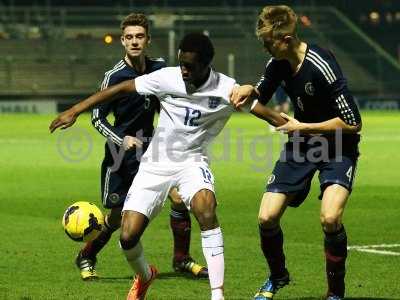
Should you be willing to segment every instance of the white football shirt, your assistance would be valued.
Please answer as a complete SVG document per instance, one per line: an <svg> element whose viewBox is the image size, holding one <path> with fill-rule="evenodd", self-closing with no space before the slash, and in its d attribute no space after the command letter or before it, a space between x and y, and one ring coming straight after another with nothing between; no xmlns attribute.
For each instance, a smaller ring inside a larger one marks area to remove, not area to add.
<svg viewBox="0 0 400 300"><path fill-rule="evenodd" d="M135 84L137 92L144 95L152 94L159 98L161 106L159 121L153 138L146 152L142 158L142 163L167 163L188 163L208 161L207 152L207 147L210 143L221 131L234 110L229 101L229 96L235 84L235 80L223 74L211 70L209 77L203 85L198 88L190 86L183 81L179 67L167 67L145 75L135 78Z"/></svg>

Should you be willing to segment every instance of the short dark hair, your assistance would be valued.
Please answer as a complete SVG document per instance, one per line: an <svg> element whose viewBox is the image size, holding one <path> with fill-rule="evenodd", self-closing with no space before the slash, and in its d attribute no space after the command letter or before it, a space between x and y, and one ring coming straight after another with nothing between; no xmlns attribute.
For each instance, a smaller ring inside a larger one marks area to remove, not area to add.
<svg viewBox="0 0 400 300"><path fill-rule="evenodd" d="M183 52L194 52L198 55L199 59L202 63L206 65L210 64L214 56L214 48L212 43L208 36L202 33L196 32L190 33L185 35L181 41L179 45L179 50Z"/></svg>
<svg viewBox="0 0 400 300"><path fill-rule="evenodd" d="M122 20L120 27L123 32L125 28L129 26L140 26L144 28L147 34L149 34L149 23L147 18L144 14L140 13L131 13Z"/></svg>

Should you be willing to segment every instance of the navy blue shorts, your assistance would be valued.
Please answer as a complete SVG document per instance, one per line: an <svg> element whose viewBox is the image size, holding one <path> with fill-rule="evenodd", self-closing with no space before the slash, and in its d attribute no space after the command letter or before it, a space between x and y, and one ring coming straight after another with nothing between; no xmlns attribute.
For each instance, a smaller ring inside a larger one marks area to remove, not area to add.
<svg viewBox="0 0 400 300"><path fill-rule="evenodd" d="M117 170L113 170L114 160L109 150L107 149L101 168L101 183L102 205L106 208L122 207L131 184L138 171L140 162L138 160L134 151L130 151L126 152L120 166Z"/></svg>
<svg viewBox="0 0 400 300"><path fill-rule="evenodd" d="M358 155L352 156L346 155L336 158L329 158L328 160L317 162L310 162L305 156L303 160L299 159L299 155L295 156L293 151L284 151L281 153L281 157L276 163L273 171L267 182L266 191L287 194L296 194L295 199L288 205L294 207L299 206L306 198L310 189L312 179L316 171L319 171L319 180L321 193L319 197L321 199L325 188L332 184L338 184L346 188L351 194L357 162ZM282 158L285 153L285 159Z"/></svg>

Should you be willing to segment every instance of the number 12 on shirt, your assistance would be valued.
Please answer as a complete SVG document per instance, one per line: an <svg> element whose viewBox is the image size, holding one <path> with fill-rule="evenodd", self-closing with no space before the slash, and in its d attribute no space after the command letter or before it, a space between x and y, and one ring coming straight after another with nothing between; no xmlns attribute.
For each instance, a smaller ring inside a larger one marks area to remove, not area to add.
<svg viewBox="0 0 400 300"><path fill-rule="evenodd" d="M185 107L186 111L185 119L184 121L184 125L192 126L196 126L200 125L196 122L201 118L201 111L194 109L190 109L192 108Z"/></svg>

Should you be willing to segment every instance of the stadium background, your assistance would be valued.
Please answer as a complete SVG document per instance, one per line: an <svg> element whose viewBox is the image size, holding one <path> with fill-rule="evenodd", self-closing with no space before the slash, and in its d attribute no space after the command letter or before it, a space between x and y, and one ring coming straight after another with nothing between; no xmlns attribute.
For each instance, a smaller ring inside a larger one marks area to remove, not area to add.
<svg viewBox="0 0 400 300"><path fill-rule="evenodd" d="M300 37L333 50L349 81L349 85L361 108L364 122L362 152L355 191L345 216L351 245L361 247L351 253L348 289L350 299L400 299L400 289L398 285L400 258L399 198L400 138L400 63L399 37L400 31L400 0L331 1L326 0L272 1L239 0L189 1L110 1L38 1L0 1L0 187L0 299L124 299L131 274L117 246L117 236L100 257L99 271L105 280L87 285L79 281L79 275L73 264L73 257L79 246L65 238L59 221L65 207L77 200L89 200L99 204L99 166L102 158L104 140L91 126L88 116L84 116L73 129L50 136L47 131L48 124L58 111L96 90L105 72L121 58L123 51L119 41L119 22L129 12L144 12L150 17L152 24L151 56L163 56L171 66L176 63L176 45L184 33L195 30L208 32L215 45L217 54L214 63L216 70L235 76L240 83L256 83L267 59L254 35L254 24L259 9L266 4L282 3L293 5L301 18ZM258 244L256 216L260 195L272 165L264 166L261 153L258 162L247 152L240 156L233 147L228 149L233 159L213 164L217 183L217 195L220 200L220 218L225 230L227 269L227 299L249 299L265 276L264 263ZM287 291L283 290L279 299L319 299L324 290L321 237L318 221L318 187L314 185L310 198L301 209L289 211L284 221L289 266L295 281ZM167 223L168 208L146 233L144 242L149 258L161 268L161 277L149 294L149 299L208 299L208 290L206 281L195 282L178 277L170 270L171 239ZM268 139L273 139L272 156L276 159L281 139L267 131L265 125L251 117L236 114L227 126L232 145L247 144L264 135ZM68 131L74 143L69 155L84 153L78 160L63 155L62 143L68 140ZM201 258L197 225L193 225L192 250L194 256ZM248 166L258 163L265 169L257 173ZM263 153L265 147L259 144L254 146ZM113 40L109 43L104 42L106 35ZM218 146L217 153L226 151Z"/></svg>
<svg viewBox="0 0 400 300"><path fill-rule="evenodd" d="M266 3L286 3L294 5L301 18L300 35L311 43L315 42L333 50L348 77L350 87L363 108L398 106L399 93L400 51L398 32L400 24L400 1L394 1L333 1L213 1L209 3L201 1L56 1L0 1L0 86L2 99L8 100L12 97L17 100L35 97L49 100L70 98L75 95L86 95L97 88L105 70L109 69L121 56L122 50L119 40L119 22L129 11L141 11L147 14L152 22L152 35L153 41L150 51L150 55L164 57L170 65L176 64L176 47L180 38L188 31L207 31L215 44L217 53L214 65L218 70L234 76L241 82L255 82L266 59L254 35L255 18L260 7ZM371 104L370 100L385 100L380 103ZM111 41L105 42L106 35Z"/></svg>

